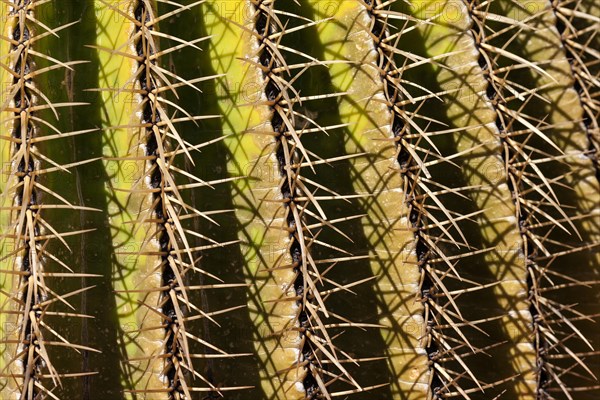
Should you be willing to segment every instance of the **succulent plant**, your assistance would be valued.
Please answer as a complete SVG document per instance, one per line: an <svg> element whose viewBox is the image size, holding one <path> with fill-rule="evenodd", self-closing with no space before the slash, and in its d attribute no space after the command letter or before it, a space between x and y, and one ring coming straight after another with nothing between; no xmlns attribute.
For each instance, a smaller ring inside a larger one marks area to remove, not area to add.
<svg viewBox="0 0 600 400"><path fill-rule="evenodd" d="M596 399L600 391L600 250L600 7L595 0L199 0L4 0L0 5L1 154L0 207L0 399L335 399Z"/></svg>

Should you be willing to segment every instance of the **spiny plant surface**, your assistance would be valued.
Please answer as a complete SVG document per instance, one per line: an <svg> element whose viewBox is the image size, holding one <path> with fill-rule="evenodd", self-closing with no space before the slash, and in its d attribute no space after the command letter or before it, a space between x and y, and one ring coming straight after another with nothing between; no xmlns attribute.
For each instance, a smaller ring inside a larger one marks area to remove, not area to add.
<svg viewBox="0 0 600 400"><path fill-rule="evenodd" d="M460 399L595 400L600 392L600 131L600 7L595 0L293 0L79 0L4 0L0 5L1 158L0 203L0 399L269 399Z"/></svg>
<svg viewBox="0 0 600 400"><path fill-rule="evenodd" d="M204 160L192 158L190 154L214 143L197 134L192 144L180 132L182 125L217 117L213 115L194 116L177 103L178 89L183 86L191 86L215 76L201 76L186 80L160 63L164 57L184 47L191 47L199 51L197 44L209 38L203 37L190 41L184 41L159 29L165 22L185 11L189 12L201 3L186 6L176 5L164 10L151 1L141 0L115 5L99 1L106 10L104 32L99 33L97 49L105 53L101 88L106 104L111 107L105 114L105 147L108 151L107 166L115 171L108 193L114 201L108 204L116 210L112 218L115 255L123 257L116 264L113 274L118 315L123 324L132 328L122 332L120 344L123 349L122 370L125 391L144 397L191 398L193 393L214 391L219 393L244 387L217 387L210 372L205 372L194 366L193 360L204 357L195 351L195 343L210 350L212 358L235 357L206 340L205 336L189 329L198 320L206 319L216 324L215 316L231 310L227 308L210 311L204 310L192 300L192 292L222 290L244 285L223 283L222 279L202 267L200 254L209 249L230 244L219 242L205 235L188 222L201 218L216 224L211 216L227 210L203 212L185 195L185 191L200 187L217 185L232 179L204 180L186 171L187 166ZM162 37L175 43L161 50L159 44ZM194 238L204 239L208 244L194 245ZM124 101L130 109L124 111L118 104ZM197 279L191 278L194 274L203 276Z"/></svg>
<svg viewBox="0 0 600 400"><path fill-rule="evenodd" d="M72 108L82 104L73 101L59 102L49 99L45 93L48 88L45 78L48 73L56 69L71 70L82 61L61 61L47 54L42 43L51 48L57 44L43 41L73 24L51 27L37 17L41 1L12 1L2 3L3 24L2 41L2 77L4 84L2 106L3 136L2 151L5 176L2 181L2 284L1 311L3 326L2 394L4 398L46 398L66 380L81 378L94 373L83 371L59 371L54 365L61 352L96 352L93 348L76 343L66 337L64 328L74 319L86 318L72 304L74 297L91 289L89 285L70 291L63 281L81 280L92 275L80 272L78 267L61 256L62 246L70 250L66 237L84 234L87 230L57 225L58 210L69 209L74 211L88 209L65 198L57 187L54 175L63 174L89 161L64 162L64 157L52 153L53 142L64 142L75 135L88 134L92 130L66 131L56 122L61 108Z"/></svg>

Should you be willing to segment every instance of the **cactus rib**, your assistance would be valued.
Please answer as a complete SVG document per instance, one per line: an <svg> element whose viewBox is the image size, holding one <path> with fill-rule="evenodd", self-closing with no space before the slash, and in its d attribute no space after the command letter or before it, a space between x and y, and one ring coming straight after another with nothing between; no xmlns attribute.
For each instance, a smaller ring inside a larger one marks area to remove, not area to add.
<svg viewBox="0 0 600 400"><path fill-rule="evenodd" d="M298 163L297 147L301 148L301 143L288 132L289 116L284 110L292 106L291 102L284 104L289 95L280 77L272 71L285 65L286 61L276 54L277 44L270 39L272 35L281 32L283 25L274 14L274 2L261 1L256 4L256 17L255 28L259 38L259 45L262 49L259 59L263 70L263 77L266 83L265 94L271 105L272 117L270 122L276 135L276 155L279 172L283 178L280 189L282 198L287 208L285 221L290 234L289 254L295 276L293 287L296 295L294 301L298 310L297 318L298 334L302 355L298 360L298 367L304 372L300 372L302 388L308 398L323 384L315 379L315 370L318 366L313 357L310 344L311 340L306 330L309 326L308 307L314 307L315 302L312 293L313 287L307 287L307 281L312 282L307 270L308 251L303 230L305 223L302 219L300 212L302 205L298 205L296 198L303 195L296 183L300 168L293 169L292 164Z"/></svg>
<svg viewBox="0 0 600 400"><path fill-rule="evenodd" d="M552 9L555 15L558 33L571 67L571 72L575 81L574 88L578 92L581 107L584 111L583 124L589 139L589 156L595 162L596 176L600 182L600 104L598 98L600 91L600 70L598 66L600 37L598 33L600 29L600 9L597 3L587 0L552 0Z"/></svg>
<svg viewBox="0 0 600 400"><path fill-rule="evenodd" d="M488 105L494 112L496 116L495 123L503 147L502 156L509 179L507 183L515 203L519 229L522 239L522 250L527 260L528 266L527 286L529 294L530 310L534 333L533 339L536 356L536 391L540 390L540 382L545 372L544 355L547 343L543 333L549 331L538 309L541 303L538 288L540 277L536 274L541 272L540 268L535 261L535 248L546 251L543 246L539 247L540 238L535 236L529 225L531 221L530 201L527 194L541 193L547 197L546 190L552 194L553 190L548 180L538 167L535 155L529 155L524 149L525 142L521 141L520 132L514 132L515 117L505 100L506 96L501 85L502 80L494 63L496 54L501 53L501 49L497 49L488 43L486 36L485 21L480 18L481 13L476 0L466 2L473 23L471 29L479 55L478 62L484 71L484 75L487 81L486 96ZM538 185L532 184L532 180L525 175L525 170L528 166L532 167L534 176L539 179L542 183ZM549 201L559 213L564 213L558 203L548 197ZM529 134L545 135L533 127ZM533 212L537 211L533 205Z"/></svg>
<svg viewBox="0 0 600 400"><path fill-rule="evenodd" d="M257 38L259 68L263 71L264 95L271 111L270 125L274 133L277 170L282 179L278 183L279 199L273 200L284 208L284 232L288 232L290 241L286 249L287 255L278 260L272 272L281 269L292 269L291 281L285 282L283 297L275 301L292 302L293 318L281 332L286 332L286 341L296 336L293 342L297 347L297 355L293 363L284 367L281 373L295 372L295 390L302 392L301 398L326 398L368 390L379 386L362 387L345 367L344 363L360 361L337 347L330 329L342 327L362 327L366 325L350 321L328 309L324 302L335 293L342 293L366 280L341 284L326 276L336 264L359 259L346 252L343 256L317 260L312 250L320 246L341 251L318 238L323 229L330 228L346 237L334 224L354 217L329 220L321 203L328 200L349 200L356 195L341 195L326 188L323 184L308 177L305 171L309 168L313 171L320 165L357 157L353 154L338 157L322 158L304 144L303 135L322 134L337 127L321 126L298 106L305 102L315 101L340 96L336 93L301 97L295 83L305 71L323 62L294 47L289 47L285 43L285 36L292 32L300 31L319 23L288 11L284 11L275 6L275 1L254 1L254 31ZM335 391L329 387L338 380L350 385L351 390ZM297 64L288 64L288 56L301 58ZM316 192L323 189L331 195L318 196ZM332 264L329 268L321 271L321 264ZM284 22L280 18L278 12L290 19ZM294 292L293 296L285 295L287 291ZM294 20L302 22L294 27ZM331 317L338 321L327 322Z"/></svg>
<svg viewBox="0 0 600 400"><path fill-rule="evenodd" d="M339 106L341 122L346 123L345 148L348 154L364 154L366 156L349 161L354 192L369 195L357 200L363 213L362 224L369 246L371 272L375 277L375 289L381 336L385 344L390 396L422 399L427 397L429 390L430 371L423 340L426 330L423 304L419 301L404 301L397 294L418 297L420 274L414 250L415 238L413 229L407 227L409 208L405 198L406 185L399 171L398 148L391 132L393 126L402 124L403 119L392 124L394 110L383 93L394 90L386 80L395 81L395 65L393 59L385 59L382 48L375 45L386 40L377 35L387 36L386 20L375 17L362 1L345 3L334 16L336 23L328 22L319 27L319 36L324 44L326 60L332 62L330 75L337 90L346 93L340 100ZM319 1L312 1L313 7L318 11ZM409 118L403 113L399 118ZM348 60L343 64L337 60ZM345 37L352 38L344 42Z"/></svg>
<svg viewBox="0 0 600 400"><path fill-rule="evenodd" d="M442 281L437 275L429 260L439 257L442 252L435 242L428 237L427 220L424 191L419 184L422 174L429 175L426 165L419 154L420 149L414 142L420 140L412 135L413 124L404 107L405 97L400 83L402 69L397 67L394 57L397 51L390 39L388 19L393 12L379 0L366 0L365 5L371 21L370 31L374 46L378 56L376 63L384 89L385 98L391 114L391 133L397 148L397 161L399 172L403 180L404 200L408 209L408 220L415 239L414 246L421 276L418 287L419 292L418 299L424 304L423 317L425 324L424 333L416 350L425 352L429 360L429 393L435 397L442 395L442 390L451 386L448 372L439 361L452 348L442 335L435 334L429 324L439 318L436 311L441 309L437 297L431 294L447 292ZM461 358L455 352L452 357ZM433 198L437 195L430 192ZM427 133L421 132L426 138ZM402 16L409 20L409 16Z"/></svg>
<svg viewBox="0 0 600 400"><path fill-rule="evenodd" d="M164 354L167 361L163 372L167 380L165 390L169 398L191 398L184 371L192 366L184 321L184 305L188 302L183 279L184 267L184 259L178 247L180 243L184 244L189 264L194 262L174 204L183 203L178 192L169 167L173 162L164 154L171 150L169 140L160 130L161 123L167 115L157 96L160 92L161 86L160 74L152 68L157 64L157 55L159 51L155 43L157 39L152 33L156 18L151 5L145 0L141 0L135 7L133 13L137 22L133 34L135 47L139 58L138 65L140 73L135 77L141 90L141 107L143 107L141 124L145 126L145 150L149 164L150 188L154 189L152 198L153 212L157 221L157 235L160 251L161 281L161 290L156 311L162 316L165 335ZM178 290L184 295L184 304L179 305ZM175 130L175 139L181 141ZM180 264L176 264L176 257Z"/></svg>
<svg viewBox="0 0 600 400"><path fill-rule="evenodd" d="M92 288L86 287L62 294L55 292L49 282L56 278L85 278L93 275L75 272L55 255L52 243L58 240L69 250L65 237L82 234L87 231L59 232L52 227L49 210L65 208L76 210L88 209L70 203L43 181L48 175L69 170L87 162L82 161L59 165L42 153L43 143L87 133L92 131L61 132L44 118L43 112L50 109L58 119L57 108L78 106L78 102L54 103L42 91L37 83L43 74L54 69L70 69L79 62L73 61L64 63L37 50L35 43L45 37L53 34L73 24L50 28L38 19L35 11L42 1L14 0L2 5L9 32L1 39L9 44L9 53L2 55L11 80L2 108L3 117L8 115L10 137L1 137L13 144L10 154L10 172L2 192L2 204L9 204L11 218L8 230L2 234L3 248L10 239L13 243L12 259L5 257L1 261L9 268L1 272L8 275L10 293L3 292L2 314L15 317L12 321L16 329L3 339L5 363L1 372L11 398L31 399L50 396L57 398L52 392L62 384L62 378L83 377L91 373L60 373L53 365L54 348L64 347L74 351L97 351L89 347L72 343L51 326L48 317L85 318L83 314L52 311L58 304L63 303L71 307L68 299ZM68 272L54 272L52 266L56 262ZM36 69L36 60L49 63L49 67ZM46 203L53 198L63 204ZM50 135L47 131L57 132Z"/></svg>
<svg viewBox="0 0 600 400"><path fill-rule="evenodd" d="M193 399L196 392L218 393L249 388L245 386L220 386L212 381L212 374L201 374L194 368L193 359L214 358L233 358L244 354L229 354L188 330L188 326L197 319L207 319L216 324L213 316L225 313L239 307L210 311L196 305L190 299L192 292L231 288L245 285L224 283L211 272L198 267L199 253L236 242L220 243L199 232L186 228L186 220L201 218L216 224L211 215L225 211L202 212L188 203L182 193L201 187L211 187L231 180L202 181L178 165L179 155L194 163L191 154L218 141L213 140L192 144L183 139L180 126L201 120L219 117L214 115L191 116L184 108L168 98L169 94L177 95L177 89L186 86L196 90L195 84L216 77L205 76L186 80L161 65L163 56L184 47L200 48L196 45L207 37L186 41L157 29L159 22L200 5L202 0L183 6L167 1L158 0L172 9L159 14L156 1L137 0L114 6L100 0L103 5L127 21L129 28L107 41L111 47L97 45L98 49L117 59L116 87L100 88L110 94L107 104L118 103L117 95L130 94L135 101L132 108L126 109L123 115L108 113L106 124L113 136L106 138L112 161L136 165L134 181L114 182L115 187L109 189L117 197L118 192L128 193L123 204L128 204L126 212L119 214L120 223L113 228L118 232L124 230L122 224L131 226L125 236L117 232L119 253L133 259L133 272L129 278L122 270L116 273L124 320L129 321L128 313L135 315L136 329L122 332L128 366L123 367L129 393L145 396L163 394L170 399ZM194 272L198 272L217 283L194 282ZM159 48L160 39L171 40L174 44L164 49ZM192 237L203 239L207 244L192 246ZM117 179L121 178L125 164L118 166ZM203 346L210 355L193 351ZM104 22L109 32L111 20L110 14ZM134 73L123 80L121 73ZM179 179L191 179L190 183L180 183ZM126 33L125 43L120 42Z"/></svg>
<svg viewBox="0 0 600 400"><path fill-rule="evenodd" d="M538 47L545 46L548 50L554 41L555 32L549 31L548 40L540 40L536 28L549 29L546 24L550 8L542 1L538 10L525 12L525 18L518 14L523 13L519 2L514 2L498 15L486 5L474 1L469 4L474 23L474 33L488 81L487 95L498 116L496 124L501 134L504 160L509 177L509 186L516 204L519 227L524 245L528 274L527 280L533 328L533 341L536 352L536 393L539 398L549 398L553 385L557 385L567 398L572 399L563 376L566 372L556 365L553 352L572 359L573 364L569 369L580 367L595 379L594 375L573 348L577 348L579 339L593 349L591 343L573 323L582 315L575 306L557 303L549 294L559 292L568 287L587 287L597 285L599 281L591 280L579 281L576 276L584 271L569 271L565 276L561 266L564 258L572 255L583 254L580 259L585 261L585 253L597 245L593 235L588 237L586 225L575 226L593 217L594 210L587 210L577 216L572 215L561 196L561 187L571 180L572 171L562 172L557 163L580 164L577 157L585 148L571 148L581 142L578 134L579 124L568 122L561 124L558 112L550 113L548 121L540 121L530 114L529 103L558 91L569 71L562 68L563 60L554 68L545 68L544 50L517 55L500 39L502 34L519 27L521 34L531 36ZM526 87L512 71L525 68L547 86ZM556 97L559 104L574 104L568 89ZM557 231L569 232L570 237L578 236L580 241L569 239L569 244L558 239ZM504 30L492 25L488 21L494 19L507 26ZM558 132L572 128L573 134L567 139ZM579 113L583 100L571 112ZM581 168L581 174L588 174L589 166ZM569 282L560 284L555 281L565 279ZM567 330L559 333L558 325ZM502 65L508 62L512 70ZM516 39L518 32L510 39ZM502 43L502 47L494 43Z"/></svg>

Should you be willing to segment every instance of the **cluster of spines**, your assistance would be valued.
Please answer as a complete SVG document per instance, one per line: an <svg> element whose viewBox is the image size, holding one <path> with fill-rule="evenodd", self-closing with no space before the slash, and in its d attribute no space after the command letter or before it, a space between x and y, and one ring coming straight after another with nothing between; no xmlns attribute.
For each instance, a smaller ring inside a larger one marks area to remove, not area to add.
<svg viewBox="0 0 600 400"><path fill-rule="evenodd" d="M325 302L331 294L345 291L363 281L340 284L334 282L325 275L339 263L358 259L345 251L343 256L319 260L315 259L310 249L316 246L337 249L317 239L323 228L330 228L345 236L334 224L357 217L348 217L330 221L319 204L320 200L344 200L354 197L341 195L306 177L302 170L358 156L352 155L323 159L302 144L302 135L323 133L340 126L321 126L298 108L304 102L340 96L336 93L302 97L293 83L310 67L326 64L295 48L288 48L280 43L287 33L304 29L319 23L292 13L277 10L274 0L251 0L254 7L254 33L258 42L257 58L264 82L264 95L272 113L270 121L276 143L276 156L280 178L278 189L282 197L278 200L284 209L286 227L282 229L289 234L290 244L288 250L292 265L277 265L272 270L292 268L296 278L282 291L294 290L295 296L284 299L295 303L296 315L291 325L284 328L277 333L285 336L296 331L299 339L298 359L285 370L278 372L285 374L294 370L303 371L295 375L302 378L301 385L307 399L330 399L335 396L348 395L376 388L381 385L361 387L343 365L347 363L357 363L362 360L355 358L334 346L334 337L328 331L333 327L365 327L365 324L351 322L327 309ZM352 386L349 390L335 392L329 387L337 382L342 382ZM307 61L291 65L286 60L286 51ZM321 190L328 192L326 197L316 195ZM323 264L331 264L323 272L319 266ZM279 15L285 15L289 20L283 22ZM295 27L293 20L302 21ZM324 321L323 316L331 321Z"/></svg>
<svg viewBox="0 0 600 400"><path fill-rule="evenodd" d="M259 43L262 48L259 58L260 63L263 68L263 77L265 81L265 94L268 101L274 103L270 106L273 113L270 123L276 135L275 139L277 143L276 154L280 174L283 178L279 188L286 208L286 223L290 233L291 243L289 250L296 276L293 286L296 296L294 300L298 306L298 313L296 325L300 337L302 341L298 363L300 367L307 371L302 383L307 398L311 398L317 393L319 386L317 379L321 379L322 374L314 370L319 367L316 362L310 339L306 339L307 335L311 330L307 308L314 305L314 296L311 288L306 288L306 265L308 256L306 244L302 230L304 223L300 215L297 198L301 196L301 191L296 184L296 179L300 172L298 166L294 171L292 164L298 164L297 150L293 143L301 138L293 138L284 119L289 123L294 120L285 110L293 108L292 104L286 105L278 104L285 101L281 91L288 93L288 89L282 84L273 70L285 64L285 60L276 57L272 48L271 35L277 31L277 23L281 29L283 26L273 14L274 2L260 1L256 5L256 17L255 28L259 38Z"/></svg>
<svg viewBox="0 0 600 400"><path fill-rule="evenodd" d="M128 42L117 49L99 48L105 51L134 60L137 65L135 74L123 88L107 89L117 94L131 92L137 99L136 115L140 117L139 123L125 126L139 131L137 148L144 148L145 171L130 191L132 195L139 193L151 194L151 208L146 219L133 221L140 224L150 223L154 229L146 234L142 250L135 254L142 256L159 257L154 271L161 271L161 286L144 289L123 290L132 293L159 293L156 305L140 301L139 307L160 315L161 326L142 326L133 335L150 330L162 330L164 334L162 353L128 358L132 364L144 360L163 360L161 376L164 386L160 388L139 386L138 379L127 378L133 386L126 391L139 394L164 393L168 399L193 399L196 392L207 392L221 396L223 391L242 390L250 387L217 386L213 381L213 373L201 374L194 367L192 358L232 358L246 354L229 354L188 329L186 322L205 318L216 324L212 316L225 313L239 307L210 311L198 307L190 301L188 293L195 290L225 289L245 285L224 283L210 272L198 267L199 253L212 248L225 246L235 242L221 243L184 227L185 221L191 218L203 218L216 224L210 215L225 211L202 212L188 203L182 195L182 191L202 187L210 187L236 178L205 181L185 171L184 167L177 166L177 156L185 155L193 165L192 153L215 142L210 141L192 144L185 140L176 127L182 123L195 123L199 120L219 117L211 115L192 116L184 108L167 98L168 94L178 97L177 89L184 86L197 90L196 83L215 78L215 76L186 79L161 66L160 57L186 47L198 48L195 44L208 38L204 37L191 41L186 41L156 30L159 22L200 5L204 1L198 1L188 5L181 5L165 0L157 1L176 8L158 16L155 3L150 0L134 0L129 3L126 14L118 6L103 2L106 6L119 13L134 27ZM191 276L196 272L216 280L215 284L194 284ZM209 354L197 354L192 351L192 341L206 347ZM177 42L171 47L160 50L158 44L161 38ZM205 240L209 244L192 246L189 235ZM158 251L145 251L144 247L151 242L158 242ZM140 160L136 154L117 158L119 160ZM180 183L181 179L190 179L190 183Z"/></svg>
<svg viewBox="0 0 600 400"><path fill-rule="evenodd" d="M299 171L292 169L292 164L298 162L297 154L289 140L291 135L286 135L287 129L281 115L283 112L285 119L290 117L283 111L286 107L278 103L284 101L279 84L275 79L272 70L281 65L266 46L261 53L259 60L263 69L263 77L266 81L265 92L267 100L274 103L271 107L273 113L270 123L276 135L275 139L277 143L276 151L279 173L283 177L280 190L287 211L286 216L286 223L290 233L291 243L289 250L296 278L293 283L294 290L299 310L296 324L299 336L303 339L310 328L307 312L308 302L314 305L314 299L311 293L311 289L305 293L305 275L302 269L306 262L307 257L305 244L302 230L303 222L299 213L296 199L302 195L301 190L294 184ZM271 20L271 15L261 10L261 4L257 4L256 31L260 37L259 41L261 46L264 46L269 37L275 30L276 22ZM303 345L300 350L302 358L299 362L305 370L311 371L314 367L313 353L311 349L310 340L303 340ZM308 398L317 391L318 385L313 373L308 372L302 383Z"/></svg>
<svg viewBox="0 0 600 400"><path fill-rule="evenodd" d="M191 397L187 389L187 378L181 364L186 363L191 367L189 352L185 328L183 322L186 312L177 299L177 290L185 285L179 267L175 265L174 252L181 242L179 237L182 233L173 222L178 218L178 208L174 207L173 179L169 170L172 160L165 157L164 153L170 150L170 141L159 128L162 118L159 109L163 107L158 99L158 90L162 85L151 66L157 66L157 60L152 57L157 53L156 38L152 36L154 13L149 3L143 0L135 6L134 15L137 22L134 37L134 42L137 54L140 59L138 63L140 74L136 77L141 91L142 124L146 125L145 130L145 148L149 166L150 186L153 190L153 208L156 221L156 233L159 244L162 276L161 283L162 290L157 308L162 315L165 334L164 350L166 357L164 372L170 392L169 398ZM188 262L193 263L191 257Z"/></svg>
<svg viewBox="0 0 600 400"><path fill-rule="evenodd" d="M414 249L421 274L418 300L424 304L424 333L420 340L429 360L429 390L434 399L460 396L468 399L470 393L482 390L496 383L480 383L463 359L470 353L458 353L459 349L470 348L473 353L483 351L472 346L461 328L468 326L473 327L485 321L465 321L454 299L465 293L483 289L489 285L479 285L473 282L473 287L450 291L446 287L445 279L462 279L455 267L458 260L486 251L474 249L466 243L458 224L460 220L469 218L474 215L462 215L445 207L442 196L458 194L473 187L449 188L431 181L428 169L440 164L449 163L451 159L439 154L432 141L433 136L441 134L452 134L454 130L438 132L430 128L422 129L417 120L422 119L428 122L427 117L419 114L419 104L434 98L439 98L444 93L434 93L422 87L426 94L411 98L410 91L401 86L408 81L402 76L405 71L424 62L435 63L433 58L428 59L415 55L407 56L402 67L398 67L398 55L404 53L395 47L404 30L411 30L415 24L425 23L413 17L391 9L392 2L384 2L377 0L362 0L371 18L370 32L378 55L377 67L380 73L387 105L392 115L391 130L397 149L397 164L404 183L405 202L409 211L408 218L409 228L414 234ZM449 254L448 244L467 250L458 254ZM465 388L460 380L465 378L473 381L477 387ZM401 20L404 27L398 30L390 21ZM461 365L462 372L453 371L449 363ZM451 231L454 227L464 241L456 240ZM418 111L412 112L407 110L406 105L412 105ZM435 160L427 162L427 156L433 156ZM435 265L444 265L446 269L439 269ZM443 215L445 219L441 219L436 213ZM391 29L399 31L392 34ZM448 335L447 329L454 333ZM426 148L428 144L433 148Z"/></svg>
<svg viewBox="0 0 600 400"><path fill-rule="evenodd" d="M515 146L521 146L511 138L509 130L506 124L507 119L501 111L507 109L507 105L502 95L499 86L501 82L494 74L495 66L490 64L493 59L488 53L492 47L487 44L486 37L485 20L481 19L477 9L477 0L470 0L465 2L471 19L471 31L476 49L479 53L478 62L487 83L485 94L488 106L492 108L496 116L495 124L502 146L502 158L505 164L505 170L507 174L507 184L517 211L518 224L523 246L520 250L525 255L528 264L530 260L527 256L527 251L529 247L529 240L526 233L527 223L522 211L524 206L521 202L524 198L522 192L524 188L519 177L521 170L512 165L515 154ZM529 310L535 325L539 317L537 310L533 305ZM536 354L540 354L539 347L541 343L536 339L534 345ZM531 273L527 274L527 287L532 289L531 280ZM522 154L522 150L516 149L517 154ZM513 118L508 117L509 121Z"/></svg>
<svg viewBox="0 0 600 400"><path fill-rule="evenodd" d="M582 122L589 138L589 155L596 165L596 176L600 181L600 67L599 63L600 51L597 46L600 41L600 15L586 12L584 8L585 0L552 0L552 6L557 22L557 29L560 35L562 44L564 46L567 58L570 63L574 82L574 88L577 92L584 112L584 118ZM593 7L592 1L588 1L589 7Z"/></svg>
<svg viewBox="0 0 600 400"><path fill-rule="evenodd" d="M14 0L7 3L9 13L6 20L11 22L9 36L1 38L10 44L10 53L4 57L2 66L11 77L10 85L6 89L2 111L13 115L9 118L11 137L1 137L13 143L10 162L11 167L3 196L3 203L11 202L11 226L2 234L3 246L7 250L7 240L13 241L12 252L5 256L12 258L11 269L1 272L13 278L12 289L1 309L1 313L16 316L14 337L3 338L3 346L16 349L14 354L8 354L8 360L0 374L9 381L8 387L13 388L18 399L57 398L53 392L62 384L62 378L86 377L91 372L61 373L53 365L51 347L64 347L76 351L96 351L92 348L72 343L49 325L45 317L86 318L86 315L52 310L58 304L63 303L75 310L68 299L91 288L81 288L61 295L50 288L48 280L54 278L85 278L93 275L77 273L50 251L49 244L58 240L69 249L65 237L81 234L86 231L57 232L42 211L54 209L91 210L70 203L63 197L41 182L40 178L56 172L63 172L87 162L83 161L61 166L40 152L37 144L87 133L92 131L62 132L42 117L42 111L51 110L58 119L58 108L77 106L81 103L53 103L39 88L36 82L42 74L61 68L71 69L77 62L62 62L34 49L34 44L46 36L58 36L57 32L73 24L69 24L52 29L36 18L35 9L46 1L26 0ZM50 66L36 71L36 58L49 62ZM67 272L53 272L49 265L58 265ZM57 199L60 204L42 203L42 199ZM41 97L45 104L38 104Z"/></svg>
<svg viewBox="0 0 600 400"><path fill-rule="evenodd" d="M552 398L553 387L563 392L567 398L572 399L571 390L562 381L561 376L572 374L582 377L574 367L580 367L595 380L594 374L584 362L584 355L590 356L596 354L587 338L573 323L578 320L594 320L594 316L586 316L577 310L576 304L560 304L544 294L550 292L572 287L594 285L599 282L580 282L574 277L569 277L553 271L552 264L559 262L561 257L589 250L594 246L583 241L573 246L552 238L552 231L562 230L578 237L576 219L589 216L584 215L576 217L568 215L555 192L564 186L563 180L569 173L550 175L544 164L554 164L559 172L558 162L565 158L549 134L556 127L527 115L524 110L527 103L536 96L537 88L529 88L510 80L510 68L503 68L500 61L504 56L509 58L513 69L528 68L534 76L547 73L540 66L516 55L511 56L506 49L495 47L487 37L488 30L496 38L496 30L486 25L487 20L503 20L494 17L485 4L479 5L479 0L470 0L466 2L473 23L471 29L480 56L479 63L487 80L486 94L488 103L496 113L496 124L502 144L502 155L508 177L508 185L515 203L518 222L523 244L522 252L526 258L528 275L527 280L533 335L532 339L536 354L535 372L537 381L536 396L540 399ZM580 354L571 350L568 341L582 340L593 351ZM531 145L532 137L544 142L555 149L558 154L549 154L552 150L540 150ZM574 364L565 370L553 364L553 359L571 358ZM576 389L586 391L597 390L597 384ZM507 31L514 28L516 36L523 27L507 27ZM519 112L513 111L517 101ZM555 284L557 280L567 283Z"/></svg>
<svg viewBox="0 0 600 400"><path fill-rule="evenodd" d="M44 157L37 153L36 144L39 140L50 140L71 134L40 136L34 113L61 105L37 105L32 54L43 57L29 48L34 37L27 24L36 22L33 12L36 0L12 1L14 15L19 15L11 40L11 52L16 56L10 66L13 78L10 105L5 109L14 113L12 170L6 193L15 193L13 210L17 216L13 232L2 237L15 239L19 270L7 272L18 277L20 298L13 296L8 300L19 304L23 319L20 323L19 353L12 363L22 358L24 374L20 398L43 397L51 392L42 382L50 378L57 384L65 375L53 370L45 347L56 344L41 337L44 315L67 315L47 311L47 306L87 289L59 296L46 289L44 277L59 276L45 271L45 260L56 258L45 249L47 241L81 232L57 233L41 218L41 209L61 206L39 204L40 190L61 199L37 180L40 175L79 165L42 168ZM157 240L160 246L162 278L160 304L154 309L164 318L166 367L169 398L191 398L192 387L183 369L193 371L184 323L188 313L182 309L195 307L186 299L186 274L195 268L192 253L201 249L189 247L180 223L180 213L188 211L205 218L203 213L189 207L177 193L194 185L175 185L173 157L197 148L182 140L172 126L175 120L167 115L159 94L191 82L171 75L180 83L172 84L165 78L166 70L158 74L156 38L151 35L158 18L152 17L150 1L139 0L132 15L137 22L133 40L140 69L136 78L141 99L141 124L148 163L149 190L152 194ZM498 115L497 126L501 133L510 188L515 198L530 271L529 284L539 365L539 397L550 397L546 391L552 380L571 398L560 377L571 370L557 371L551 364L551 352L558 350L584 368L583 355L569 350L565 342L573 338L586 339L569 323L583 316L570 306L558 305L543 296L544 291L562 288L544 282L556 257L588 249L589 246L550 251L560 245L547 238L548 231L538 232L553 225L567 229L573 219L562 212L550 186L560 181L560 177L543 177L535 165L545 162L546 154L531 152L526 139L515 141L513 137L542 137L548 126L515 130L510 127L518 123L496 83L505 81L488 61L496 59L485 40L485 22L473 14L473 32L482 55L480 62L489 80L488 97ZM297 330L303 342L298 366L308 371L303 384L309 398L330 397L327 383L340 379L355 383L350 376L330 374L321 367L330 361L338 366L337 349L324 343L325 328L314 310L320 306L317 271L311 272L310 247L319 242L315 234L311 236L305 213L311 202L318 210L317 199L302 180L301 169L332 160L309 161L301 142L302 133L327 129L318 126L298 131L292 103L301 101L284 77L287 66L277 43L285 33L286 25L281 23L273 9L274 1L256 0L256 30L260 38L262 51L260 61L266 83L265 93L274 114L271 122L277 143L277 157L282 178L280 188L287 214L286 223L291 239L290 254L297 277L291 285L296 293L294 300L298 304ZM457 357L455 349L464 347L464 343L449 348L443 334L438 332L440 313L448 313L447 305L439 305L439 297L454 295L443 289L442 279L431 265L437 262L446 263L450 268L441 275L452 276L451 257L437 246L438 241L456 242L447 232L437 239L428 235L433 226L448 227L456 219L429 224L425 199L438 196L438 192L423 189L423 174L431 164L416 156L427 152L417 146L420 133L411 133L399 82L401 71L394 62L389 39L385 2L364 0L373 18L371 29L381 61L379 66L393 117L392 129L398 148L398 159L410 210L409 220L415 233L416 250L423 275L420 287L422 301L427 304L425 319L431 323L426 338L428 355L432 362L432 389L436 397L452 397L452 386L465 398L468 394L455 384L462 374L452 375L437 361ZM560 30L576 77L583 107L589 115L584 121L592 144L597 127L597 99L582 87L598 80L589 73L579 48L568 43L580 33L571 31L571 23ZM574 330L563 339L555 337L548 315L558 316L558 323ZM526 198L537 192L559 215L553 218L541 211L540 200ZM520 96L534 96L534 90L525 89ZM573 282L562 287L596 283L592 282ZM67 342L61 338L66 346L75 349L85 348ZM322 215L318 227L330 224ZM557 6L556 15L570 16ZM195 117L183 117L180 121L192 121ZM572 319L562 315L565 311L573 314ZM69 272L71 278L85 275ZM540 193L549 188L548 198ZM597 385L581 389L597 390ZM195 185L206 185L212 182L199 182ZM70 68L68 63L56 65ZM218 390L209 382L210 390ZM472 11L478 8L471 1Z"/></svg>

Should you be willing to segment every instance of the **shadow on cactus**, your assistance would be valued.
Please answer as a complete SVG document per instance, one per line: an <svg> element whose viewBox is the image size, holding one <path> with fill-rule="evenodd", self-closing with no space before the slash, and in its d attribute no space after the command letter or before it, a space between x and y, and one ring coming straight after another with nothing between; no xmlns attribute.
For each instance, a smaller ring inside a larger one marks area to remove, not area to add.
<svg viewBox="0 0 600 400"><path fill-rule="evenodd" d="M345 398L405 400L462 399L596 399L600 390L600 214L599 47L600 6L593 0L348 0L332 2L317 0L119 0L4 0L0 5L1 156L0 203L0 399L235 399L296 400Z"/></svg>

